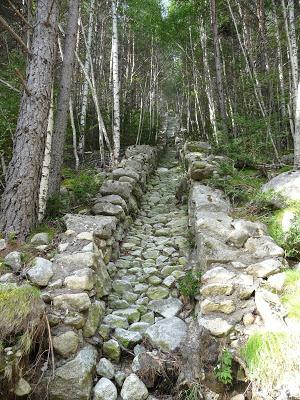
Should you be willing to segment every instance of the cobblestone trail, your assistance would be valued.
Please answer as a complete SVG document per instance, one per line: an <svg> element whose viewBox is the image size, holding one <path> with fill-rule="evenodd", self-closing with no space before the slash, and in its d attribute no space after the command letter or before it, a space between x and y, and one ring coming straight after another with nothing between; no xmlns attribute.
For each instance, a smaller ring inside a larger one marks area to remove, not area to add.
<svg viewBox="0 0 300 400"><path fill-rule="evenodd" d="M120 257L118 261L108 265L113 283L113 289L108 298L108 307L100 331L106 340L103 345L104 357L122 366L121 350L133 349L136 356L142 347L138 346L146 337L154 348L165 351L175 350L185 336L187 328L184 321L183 304L179 299L178 284L179 279L184 276L190 248L188 237L188 219L186 206L178 205L175 196L176 189L184 173L175 157L175 149L168 149L161 160L156 173L148 184L148 191L142 201L140 212L122 244ZM119 371L115 377L117 384L122 387L122 379L126 375ZM168 132L170 137L176 126L176 121L170 121ZM133 372L138 372L138 364L134 358L131 368ZM121 395L125 400L127 395L124 391L124 383ZM140 396L136 397L127 397L140 399L145 398ZM126 370L128 376L128 361ZM102 363L107 363L103 358Z"/></svg>

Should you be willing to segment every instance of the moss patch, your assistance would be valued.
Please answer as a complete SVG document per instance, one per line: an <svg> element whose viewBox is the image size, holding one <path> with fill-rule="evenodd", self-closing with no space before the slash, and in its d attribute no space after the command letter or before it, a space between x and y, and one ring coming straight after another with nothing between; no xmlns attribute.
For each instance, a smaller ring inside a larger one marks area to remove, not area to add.
<svg viewBox="0 0 300 400"><path fill-rule="evenodd" d="M1 323L0 340L6 339L10 335L16 335L19 333L24 332L32 326L35 320L40 317L43 309L42 302L40 298L40 293L38 289L28 284L17 286L13 284L0 284L0 319Z"/></svg>

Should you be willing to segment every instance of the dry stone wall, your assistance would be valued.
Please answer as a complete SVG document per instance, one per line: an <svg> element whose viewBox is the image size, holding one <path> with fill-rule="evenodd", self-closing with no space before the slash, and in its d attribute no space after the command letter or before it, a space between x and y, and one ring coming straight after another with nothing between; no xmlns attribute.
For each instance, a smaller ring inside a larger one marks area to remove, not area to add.
<svg viewBox="0 0 300 400"><path fill-rule="evenodd" d="M112 283L108 273L107 266L110 261L118 259L119 255L119 244L139 207L139 203L146 188L147 180L155 168L159 149L155 149L149 146L135 146L127 149L125 157L118 166L111 172L111 179L107 179L103 184L91 210L93 215L80 215L67 214L64 219L67 229L61 237L57 253L52 262L42 259L29 271L28 276L33 283L41 288L43 299L47 305L46 310L51 328L52 341L55 355L55 371L49 387L50 400L78 399L82 400L90 398L93 381L93 375L102 341L97 329L105 313L105 303L102 298L110 293Z"/></svg>
<svg viewBox="0 0 300 400"><path fill-rule="evenodd" d="M229 348L236 360L240 360L240 350L251 334L257 331L284 331L287 327L279 296L274 291L278 290L282 268L286 267L284 252L267 233L267 228L263 223L233 218L230 203L222 191L213 188L203 183L203 179L218 174L218 165L225 158L213 156L210 152L210 147L205 143L186 143L182 146L182 140L177 138L180 154L186 168L190 184L189 207L189 222L195 241L194 257L197 267L201 272L201 287L196 310L199 329L203 337L198 340L202 341L207 332L221 344ZM261 399L267 399L266 395L254 398ZM204 383L208 381L205 376Z"/></svg>

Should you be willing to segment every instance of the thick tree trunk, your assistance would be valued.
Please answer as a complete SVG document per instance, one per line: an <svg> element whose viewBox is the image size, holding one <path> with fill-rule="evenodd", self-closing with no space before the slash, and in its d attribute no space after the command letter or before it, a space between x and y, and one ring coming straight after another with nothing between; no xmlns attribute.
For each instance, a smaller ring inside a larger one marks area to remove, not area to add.
<svg viewBox="0 0 300 400"><path fill-rule="evenodd" d="M119 72L119 55L118 46L118 24L117 17L116 4L115 0L112 0L112 21L113 25L112 48L112 64L113 86L113 142L114 146L113 149L113 153L114 163L118 162L120 150L120 95Z"/></svg>
<svg viewBox="0 0 300 400"><path fill-rule="evenodd" d="M49 196L50 196L59 191L60 183L60 175L63 162L63 156L65 136L67 126L69 111L69 104L71 91L72 77L74 65L75 53L79 11L79 0L69 0L69 9L68 24L65 38L63 64L62 69L60 83L60 90L57 105L57 111L52 142L51 167L50 171L49 190Z"/></svg>
<svg viewBox="0 0 300 400"><path fill-rule="evenodd" d="M31 52L27 69L27 79L26 86L30 93L24 91L21 102L19 116L16 131L14 138L13 155L7 171L7 184L2 199L2 211L1 230L7 235L14 232L19 240L24 240L38 220L38 211L39 189L45 145L45 140L51 95L51 85L53 74L53 64L55 57L58 11L56 0L37 0L36 5L36 20L32 39Z"/></svg>

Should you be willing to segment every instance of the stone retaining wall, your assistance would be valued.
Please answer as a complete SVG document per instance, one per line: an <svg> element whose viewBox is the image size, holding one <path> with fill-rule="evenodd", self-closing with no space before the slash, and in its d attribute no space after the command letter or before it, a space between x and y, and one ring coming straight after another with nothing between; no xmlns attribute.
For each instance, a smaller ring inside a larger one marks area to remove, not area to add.
<svg viewBox="0 0 300 400"><path fill-rule="evenodd" d="M152 173L156 166L158 150L148 146L134 146L127 149L125 157L111 173L111 179L107 179L103 184L91 210L93 215L80 215L67 214L64 219L67 229L61 236L57 254L51 262L45 260L31 270L29 277L34 284L40 286L42 291L42 296L47 306L46 310L50 323L55 359L55 373L54 378L50 383L49 390L50 400L79 399L90 399L91 390L93 383L92 379L98 354L101 350L101 338L97 330L105 312L105 302L101 299L109 294L112 286L107 267L109 261L119 258L119 244L139 207L140 200L145 190L148 178Z"/></svg>
<svg viewBox="0 0 300 400"><path fill-rule="evenodd" d="M195 239L195 260L198 268L201 272L201 293L197 299L196 313L201 332L208 332L215 338L220 338L220 344L229 348L236 359L239 360L239 351L252 333L259 329L281 329L284 324L280 310L280 304L279 297L273 292L276 287L276 278L281 269L287 265L284 259L284 250L276 244L268 234L266 226L262 223L233 218L230 203L221 191L207 186L202 180L218 173L218 165L224 158L211 155L209 146L205 143L186 143L179 152L187 170L187 175L190 182L189 209L189 223ZM178 139L179 147L182 140Z"/></svg>

